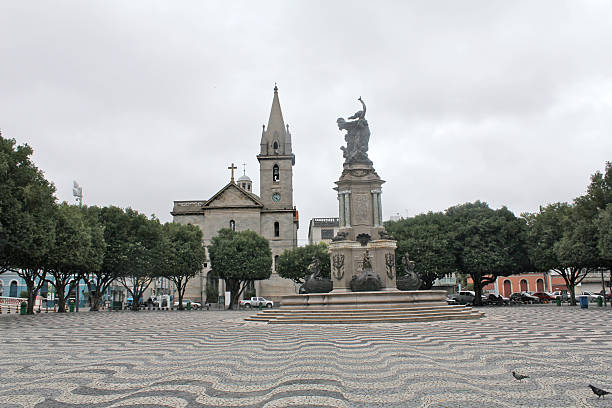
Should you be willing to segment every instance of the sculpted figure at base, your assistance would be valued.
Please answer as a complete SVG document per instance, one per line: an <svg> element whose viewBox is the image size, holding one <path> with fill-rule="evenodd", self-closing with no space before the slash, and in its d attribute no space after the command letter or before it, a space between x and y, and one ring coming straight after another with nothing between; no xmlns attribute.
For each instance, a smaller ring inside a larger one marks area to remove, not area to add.
<svg viewBox="0 0 612 408"><path fill-rule="evenodd" d="M415 268L415 263L409 259L408 252L402 258L404 269L404 276L398 277L396 283L397 281L397 288L400 290L417 290L421 287L423 282L418 276L414 270Z"/></svg>
<svg viewBox="0 0 612 408"><path fill-rule="evenodd" d="M342 118L337 118L337 123L340 130L347 130L347 134L345 135L346 147L342 146L343 156L345 159L345 163L365 163L372 164L367 155L370 132L367 120L365 119L366 107L364 102L360 96L358 99L364 108L348 118L349 122Z"/></svg>
<svg viewBox="0 0 612 408"><path fill-rule="evenodd" d="M373 272L368 250L366 250L364 254L363 261L363 271L358 275L353 275L350 283L350 287L353 292L372 291L378 291L384 286L381 277Z"/></svg>
<svg viewBox="0 0 612 408"><path fill-rule="evenodd" d="M321 276L321 264L318 258L313 256L312 261L308 267L308 271L310 274L303 285L300 288L299 293L325 293L330 292L333 288L333 283L331 279L325 278Z"/></svg>

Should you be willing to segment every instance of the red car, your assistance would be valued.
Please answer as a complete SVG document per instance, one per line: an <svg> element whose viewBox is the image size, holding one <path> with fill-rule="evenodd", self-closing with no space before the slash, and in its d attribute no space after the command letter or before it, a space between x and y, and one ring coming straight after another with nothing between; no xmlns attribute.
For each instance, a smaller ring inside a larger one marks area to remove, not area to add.
<svg viewBox="0 0 612 408"><path fill-rule="evenodd" d="M540 299L540 302L545 302L557 300L555 299L557 298L550 293L546 292L536 292L532 294Z"/></svg>

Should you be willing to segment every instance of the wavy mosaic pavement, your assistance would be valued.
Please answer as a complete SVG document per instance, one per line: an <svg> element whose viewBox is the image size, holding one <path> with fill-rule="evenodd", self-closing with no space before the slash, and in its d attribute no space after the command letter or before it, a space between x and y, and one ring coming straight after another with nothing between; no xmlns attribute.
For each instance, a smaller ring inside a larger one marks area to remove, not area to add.
<svg viewBox="0 0 612 408"><path fill-rule="evenodd" d="M15 407L340 407L612 407L612 396L600 400L586 387L589 383L612 391L612 310L597 308L585 310L576 307L534 306L483 308L487 316L479 320L367 325L305 325L275 326L243 321L251 312L111 312L26 316L0 315L0 408ZM514 370L532 377L521 382L515 381L509 373Z"/></svg>

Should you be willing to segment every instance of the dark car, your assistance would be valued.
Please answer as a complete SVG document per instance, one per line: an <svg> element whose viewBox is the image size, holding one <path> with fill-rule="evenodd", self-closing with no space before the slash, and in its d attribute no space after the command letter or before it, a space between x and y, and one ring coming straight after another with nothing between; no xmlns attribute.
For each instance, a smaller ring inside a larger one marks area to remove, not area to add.
<svg viewBox="0 0 612 408"><path fill-rule="evenodd" d="M538 298L539 298L540 302L544 302L555 301L556 299L556 297L550 293L546 292L536 292L532 294L534 296Z"/></svg>
<svg viewBox="0 0 612 408"><path fill-rule="evenodd" d="M511 302L510 301L509 299L502 296L501 295L489 294L487 299L487 303L491 305L507 305Z"/></svg>
<svg viewBox="0 0 612 408"><path fill-rule="evenodd" d="M519 292L521 293L516 292L518 293L514 293L510 296L510 301L513 303L539 303L540 301L538 297L528 294L530 293L524 292Z"/></svg>

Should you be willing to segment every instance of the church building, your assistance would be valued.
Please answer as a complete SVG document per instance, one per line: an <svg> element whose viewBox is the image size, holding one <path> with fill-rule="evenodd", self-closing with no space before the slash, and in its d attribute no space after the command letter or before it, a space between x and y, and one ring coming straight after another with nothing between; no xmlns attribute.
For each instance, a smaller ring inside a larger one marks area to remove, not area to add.
<svg viewBox="0 0 612 408"><path fill-rule="evenodd" d="M279 277L275 272L277 257L286 249L297 247L298 212L293 202L292 168L295 163L295 157L292 151L291 134L283 119L278 94L278 89L275 85L272 106L267 127L263 127L258 158L260 170L260 182L259 195L255 195L251 179L245 174L236 180L234 176L235 164L227 168L231 170L231 181L207 200L174 201L172 215L175 223L198 225L202 229L204 245L209 246L213 238L221 228L230 228L237 231L251 230L266 238L269 242L273 258L272 274L269 279L255 282L256 295L278 301L282 295L296 293L296 289L293 281ZM216 279L208 261L200 275L190 279L184 297L197 301L206 302L206 285L218 285L218 294L223 295L224 291L223 282Z"/></svg>

